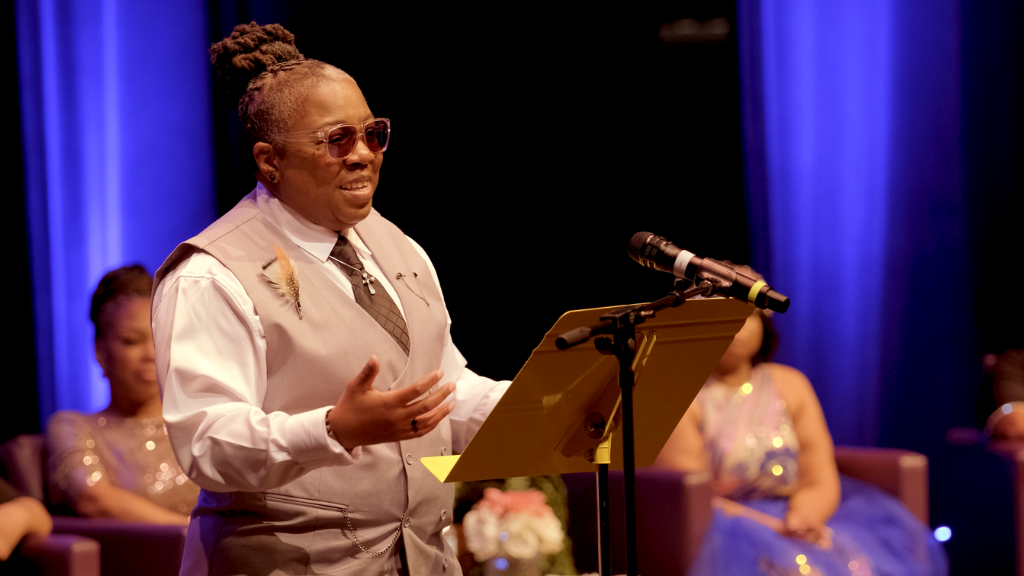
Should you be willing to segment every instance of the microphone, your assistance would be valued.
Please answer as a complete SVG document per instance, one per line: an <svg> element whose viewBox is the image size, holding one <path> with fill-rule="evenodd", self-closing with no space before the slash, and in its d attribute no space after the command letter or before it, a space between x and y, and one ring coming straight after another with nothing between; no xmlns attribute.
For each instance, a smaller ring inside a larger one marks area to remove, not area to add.
<svg viewBox="0 0 1024 576"><path fill-rule="evenodd" d="M782 313L787 312L790 302L789 298L775 291L763 281L752 278L739 272L730 265L708 258L701 258L688 251L680 249L664 238L649 232L637 232L631 239L628 246L629 256L639 264L699 283L698 279L708 280L715 284L718 292L738 299L747 300L759 308L768 309Z"/></svg>

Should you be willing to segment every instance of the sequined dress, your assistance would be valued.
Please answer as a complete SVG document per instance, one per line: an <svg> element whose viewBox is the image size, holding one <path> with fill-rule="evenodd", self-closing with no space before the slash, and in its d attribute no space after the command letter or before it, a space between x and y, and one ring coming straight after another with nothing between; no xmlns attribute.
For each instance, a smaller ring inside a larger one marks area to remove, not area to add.
<svg viewBox="0 0 1024 576"><path fill-rule="evenodd" d="M827 524L833 531L833 547L829 550L782 535L764 525L744 517L731 517L716 509L700 554L688 573L692 576L765 574L775 576L841 575L846 576L947 575L949 565L940 543L894 498L871 485L841 476L842 502ZM767 364L754 367L750 381L737 388L710 379L696 398L702 409L700 427L711 463L715 493L777 518L783 518L788 508L788 498L798 487L800 449L789 410L772 381Z"/></svg>
<svg viewBox="0 0 1024 576"><path fill-rule="evenodd" d="M49 499L56 509L73 513L73 503L82 489L105 478L115 486L138 495L174 512L188 515L197 502L200 488L189 480L175 459L162 418L129 418L107 410L91 415L70 411L59 411L51 417L46 432L48 459L47 466Z"/></svg>

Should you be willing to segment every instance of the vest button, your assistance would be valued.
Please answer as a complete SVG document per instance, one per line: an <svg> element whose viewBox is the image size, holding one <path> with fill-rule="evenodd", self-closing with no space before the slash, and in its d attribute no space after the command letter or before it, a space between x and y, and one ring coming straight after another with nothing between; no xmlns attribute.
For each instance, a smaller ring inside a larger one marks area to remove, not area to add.
<svg viewBox="0 0 1024 576"><path fill-rule="evenodd" d="M414 522L412 518L407 517L404 521L403 525L406 529L411 528Z"/></svg>
<svg viewBox="0 0 1024 576"><path fill-rule="evenodd" d="M406 455L406 460L407 464L411 466L413 464L414 460L414 459L413 455L409 454Z"/></svg>

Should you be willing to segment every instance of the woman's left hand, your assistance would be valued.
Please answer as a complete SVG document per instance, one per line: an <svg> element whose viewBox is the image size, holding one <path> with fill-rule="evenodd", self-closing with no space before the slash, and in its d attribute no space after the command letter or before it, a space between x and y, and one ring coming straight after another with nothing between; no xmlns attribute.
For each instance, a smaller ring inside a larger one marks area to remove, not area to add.
<svg viewBox="0 0 1024 576"><path fill-rule="evenodd" d="M786 514L782 533L788 536L804 540L812 543L822 548L827 550L832 547L832 539L833 531L823 523L810 520L803 515L791 509Z"/></svg>
<svg viewBox="0 0 1024 576"><path fill-rule="evenodd" d="M832 541L833 531L823 523L811 521L801 514L792 510L787 511L785 518L780 519L726 498L714 495L712 503L714 507L719 509L730 516L743 516L759 523L788 537L804 540L827 550L832 547Z"/></svg>

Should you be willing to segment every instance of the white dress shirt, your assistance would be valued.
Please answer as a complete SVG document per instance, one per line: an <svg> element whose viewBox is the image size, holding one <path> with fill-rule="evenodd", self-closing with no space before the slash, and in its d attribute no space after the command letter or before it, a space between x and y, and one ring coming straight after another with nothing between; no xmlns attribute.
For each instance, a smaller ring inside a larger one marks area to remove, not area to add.
<svg viewBox="0 0 1024 576"><path fill-rule="evenodd" d="M197 251L172 270L156 288L153 305L153 325L158 379L161 385L164 417L176 455L182 467L197 484L212 491L263 490L276 487L309 470L329 465L347 465L360 457L360 448L348 452L326 434L325 417L332 405L293 415L282 412L265 413L261 408L267 388L266 340L256 308L236 277L212 255ZM449 415L454 450L461 452L508 387L509 381L496 381L477 375L466 367L466 361L451 340L449 316L441 365L445 382L455 382L454 409ZM335 232L311 223L258 185L256 191L257 209L263 217L280 228L300 248L322 263L322 272L337 284L340 297L354 298L349 277L328 258L338 236ZM401 309L401 300L364 243L352 229L344 232L367 270ZM440 290L436 271L422 248L410 239L415 249L422 256Z"/></svg>

